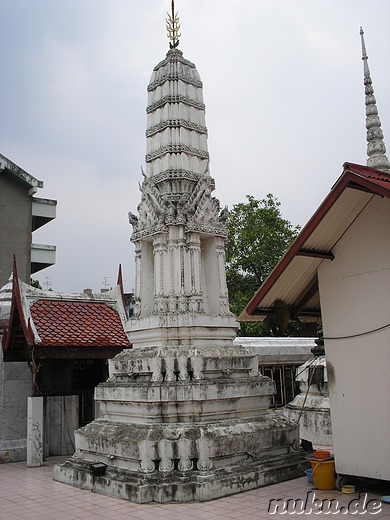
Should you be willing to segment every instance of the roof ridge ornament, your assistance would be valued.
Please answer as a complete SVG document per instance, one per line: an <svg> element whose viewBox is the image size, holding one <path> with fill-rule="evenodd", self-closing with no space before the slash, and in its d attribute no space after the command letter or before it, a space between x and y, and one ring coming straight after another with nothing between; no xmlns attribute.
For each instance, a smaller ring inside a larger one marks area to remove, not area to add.
<svg viewBox="0 0 390 520"><path fill-rule="evenodd" d="M366 116L366 126L367 132L366 136L367 144L367 153L368 157L367 161L367 165L381 171L390 172L390 163L386 155L386 148L384 142L384 138L375 98L368 63L368 58L365 45L363 28L360 27L361 42L362 48L362 59L364 63L364 76L365 94Z"/></svg>
<svg viewBox="0 0 390 520"><path fill-rule="evenodd" d="M181 37L181 33L179 33L180 29L179 17L177 11L175 14L174 4L174 0L172 0L171 5L171 14L167 13L168 17L166 20L167 36L170 40L170 49L173 49L179 46L179 38Z"/></svg>

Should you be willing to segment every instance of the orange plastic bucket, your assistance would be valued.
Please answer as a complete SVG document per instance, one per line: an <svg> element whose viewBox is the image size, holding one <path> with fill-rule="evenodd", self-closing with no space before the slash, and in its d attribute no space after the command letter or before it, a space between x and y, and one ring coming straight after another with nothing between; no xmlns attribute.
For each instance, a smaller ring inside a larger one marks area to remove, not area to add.
<svg viewBox="0 0 390 520"><path fill-rule="evenodd" d="M335 479L334 475L335 461L333 460L326 461L316 460L310 460L311 465L314 484L315 488L321 490L329 490L335 488Z"/></svg>

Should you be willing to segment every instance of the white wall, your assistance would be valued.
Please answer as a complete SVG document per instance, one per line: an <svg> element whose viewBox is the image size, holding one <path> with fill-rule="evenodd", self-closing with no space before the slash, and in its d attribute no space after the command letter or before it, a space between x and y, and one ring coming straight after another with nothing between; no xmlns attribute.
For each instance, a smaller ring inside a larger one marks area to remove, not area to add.
<svg viewBox="0 0 390 520"><path fill-rule="evenodd" d="M321 263L318 272L324 333L325 343L336 468L338 473L390 480L390 328L353 338L335 339L330 338L350 336L370 331L390 323L390 200L375 196L332 250L335 260Z"/></svg>
<svg viewBox="0 0 390 520"><path fill-rule="evenodd" d="M31 395L32 389L31 372L26 362L3 362L3 353L1 349L1 333L0 336L0 463L5 462L12 462L26 460L27 411L27 398Z"/></svg>

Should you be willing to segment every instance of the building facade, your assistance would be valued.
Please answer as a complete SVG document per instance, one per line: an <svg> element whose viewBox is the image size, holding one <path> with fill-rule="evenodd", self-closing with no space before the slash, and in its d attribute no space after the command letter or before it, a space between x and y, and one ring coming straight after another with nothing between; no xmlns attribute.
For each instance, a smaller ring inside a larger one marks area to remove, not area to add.
<svg viewBox="0 0 390 520"><path fill-rule="evenodd" d="M52 245L32 244L32 233L56 217L56 208L57 202L53 200L34 197L38 190L43 188L43 182L34 177L4 156L0 154L0 288L6 284L13 268L13 256L17 260L19 276L25 283L29 283L31 275L55 263L56 248Z"/></svg>
<svg viewBox="0 0 390 520"><path fill-rule="evenodd" d="M29 285L31 275L55 263L56 248L52 245L34 244L32 240L32 233L56 217L56 201L33 196L43 187L43 182L37 179L0 153L0 341L9 320L12 296L12 276L14 257L18 266L20 279ZM26 438L27 398L32 394L32 382L31 373L26 362L12 362L4 363L2 349L0 349L0 463L26 459Z"/></svg>

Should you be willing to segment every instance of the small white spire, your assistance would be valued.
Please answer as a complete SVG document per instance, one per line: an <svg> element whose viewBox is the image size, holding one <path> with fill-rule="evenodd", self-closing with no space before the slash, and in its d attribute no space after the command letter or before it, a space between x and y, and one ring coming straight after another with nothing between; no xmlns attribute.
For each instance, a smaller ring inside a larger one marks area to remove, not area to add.
<svg viewBox="0 0 390 520"><path fill-rule="evenodd" d="M368 59L364 39L364 32L361 26L360 30L362 49L362 59L364 63L365 106L366 104L367 153L368 157L367 161L367 165L379 170L389 172L390 170L390 164L386 154L386 149L377 107L368 64Z"/></svg>
<svg viewBox="0 0 390 520"><path fill-rule="evenodd" d="M365 77L370 76L370 73L368 65L368 58L365 45L364 38L364 32L361 26L360 28L361 41L362 49L362 59L364 63L364 75Z"/></svg>

